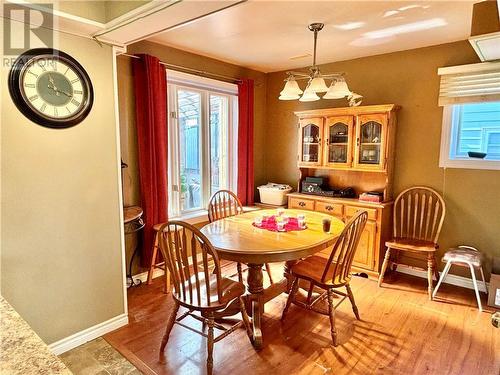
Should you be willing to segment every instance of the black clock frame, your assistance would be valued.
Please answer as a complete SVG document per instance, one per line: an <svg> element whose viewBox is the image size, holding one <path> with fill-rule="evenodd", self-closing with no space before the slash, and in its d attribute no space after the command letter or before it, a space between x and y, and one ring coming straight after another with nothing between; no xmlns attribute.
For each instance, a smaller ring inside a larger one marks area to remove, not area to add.
<svg viewBox="0 0 500 375"><path fill-rule="evenodd" d="M59 129L69 128L78 124L86 118L92 108L94 96L93 93L93 87L89 76L81 64L71 56L64 52L55 49L47 48L37 48L29 50L18 56L13 65L9 73L8 85L11 97L14 103L21 113L29 119L39 125L50 128ZM84 104L80 112L75 116L68 119L48 119L38 114L32 107L28 105L21 91L21 84L20 80L23 69L32 59L41 55L51 55L53 58L62 60L73 68L86 88L88 95Z"/></svg>

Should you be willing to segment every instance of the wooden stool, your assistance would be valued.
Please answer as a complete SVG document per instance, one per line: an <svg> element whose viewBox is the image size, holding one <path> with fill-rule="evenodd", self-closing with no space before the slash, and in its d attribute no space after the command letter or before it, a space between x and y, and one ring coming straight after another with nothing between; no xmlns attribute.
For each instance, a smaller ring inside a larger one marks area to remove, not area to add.
<svg viewBox="0 0 500 375"><path fill-rule="evenodd" d="M164 293L170 293L170 273L167 268L164 261L157 263L157 259L160 252L159 249L159 239L160 237L159 230L163 224L157 224L152 227L155 232L155 238L153 246L153 251L150 266L148 271L147 284L152 284L153 274L155 269L162 269L165 274L165 284Z"/></svg>

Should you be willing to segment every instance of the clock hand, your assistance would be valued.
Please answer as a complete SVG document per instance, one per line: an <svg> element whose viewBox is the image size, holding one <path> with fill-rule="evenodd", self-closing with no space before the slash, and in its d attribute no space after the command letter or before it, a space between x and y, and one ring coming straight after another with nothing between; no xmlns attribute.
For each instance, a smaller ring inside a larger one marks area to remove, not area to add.
<svg viewBox="0 0 500 375"><path fill-rule="evenodd" d="M53 90L54 90L54 91L56 95L56 96L60 96L60 93L58 89L54 85L50 85L50 83L47 87Z"/></svg>
<svg viewBox="0 0 500 375"><path fill-rule="evenodd" d="M73 95L68 93L68 92L62 90L58 90L58 92L60 92L71 98L72 96L73 98Z"/></svg>

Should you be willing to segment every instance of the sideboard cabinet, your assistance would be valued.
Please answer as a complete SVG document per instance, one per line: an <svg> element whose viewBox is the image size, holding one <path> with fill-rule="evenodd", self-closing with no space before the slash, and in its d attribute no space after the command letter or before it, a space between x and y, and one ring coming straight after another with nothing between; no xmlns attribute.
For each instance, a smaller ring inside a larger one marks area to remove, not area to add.
<svg viewBox="0 0 500 375"><path fill-rule="evenodd" d="M385 253L384 248L385 241L389 239L391 234L392 206L392 202L378 203L361 202L356 199L336 198L330 198L298 193L290 193L288 196L288 207L290 208L317 211L329 214L346 222L359 210L365 210L368 214L368 219L357 248L353 262L353 271L365 273L372 278L378 278L383 259ZM319 255L327 257L330 255L331 247L322 251Z"/></svg>
<svg viewBox="0 0 500 375"><path fill-rule="evenodd" d="M296 112L298 119L298 148L297 157L300 176L297 186L298 193L288 194L288 207L322 212L330 214L346 222L360 209L368 211L368 219L355 255L353 266L355 271L365 273L374 278L378 277L385 252L384 245L391 235L392 225L392 203L394 158L397 104L320 109ZM357 197L363 192L374 191L383 193L383 203L364 202L357 199L334 198L323 195L315 195L300 193L303 181L309 177L320 177L324 184L321 189L340 189L351 188ZM322 253L328 257L331 248Z"/></svg>

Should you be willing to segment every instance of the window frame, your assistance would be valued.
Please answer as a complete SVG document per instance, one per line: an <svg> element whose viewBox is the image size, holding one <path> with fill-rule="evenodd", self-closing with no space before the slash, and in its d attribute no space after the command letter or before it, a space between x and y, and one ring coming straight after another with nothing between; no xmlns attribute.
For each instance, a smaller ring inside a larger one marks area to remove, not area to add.
<svg viewBox="0 0 500 375"><path fill-rule="evenodd" d="M487 170L500 170L500 160L476 159L465 157L456 156L456 150L458 139L458 128L459 124L456 120L460 104L456 104L454 105L447 105L443 106L443 114L441 138L440 150L439 167L444 168L480 169Z"/></svg>
<svg viewBox="0 0 500 375"><path fill-rule="evenodd" d="M175 71L167 70L168 140L168 194L169 198L168 211L169 218L186 219L206 216L208 202L211 195L211 167L210 158L211 148L210 125L210 95L226 97L228 101L228 132L227 137L228 141L227 148L228 172L228 189L235 191L237 184L237 170L238 160L237 145L238 137L237 133L238 127L238 85ZM182 210L181 203L180 152L178 96L178 89L183 89L199 93L200 97L201 120L200 129L201 142L200 153L200 171L202 190L200 207Z"/></svg>

